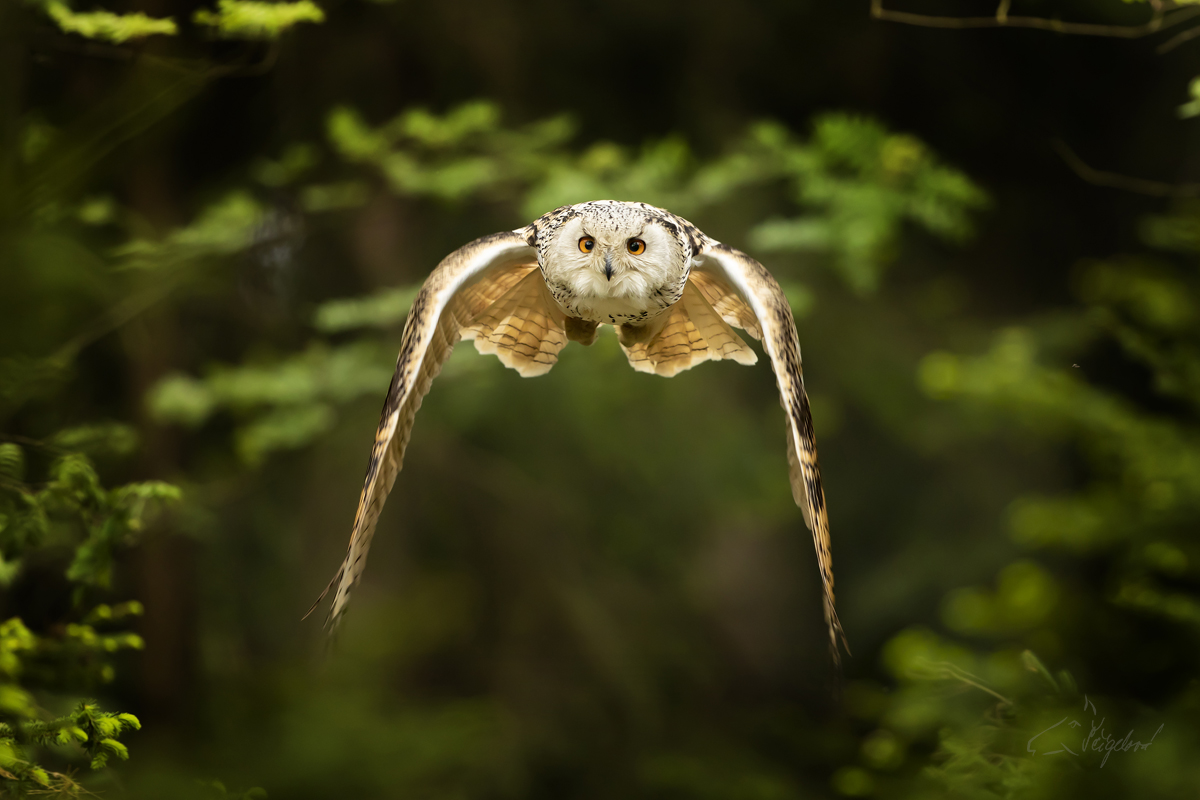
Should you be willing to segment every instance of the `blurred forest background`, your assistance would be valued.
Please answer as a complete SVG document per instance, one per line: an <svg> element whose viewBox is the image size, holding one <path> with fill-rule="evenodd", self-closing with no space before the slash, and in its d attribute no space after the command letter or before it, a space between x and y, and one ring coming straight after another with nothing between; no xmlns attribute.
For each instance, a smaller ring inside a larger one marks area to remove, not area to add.
<svg viewBox="0 0 1200 800"><path fill-rule="evenodd" d="M772 0L581 4L508 0L261 2L0 0L0 796L364 798L1195 798L1200 791L1200 220L1200 47L1194 3L1057 0L990 2ZM461 344L427 399L347 624L329 649L317 615L299 619L340 563L408 305L424 276L453 248L566 203L611 197L660 204L764 262L786 288L798 320L830 511L840 612L853 652L838 676L828 661L811 540L788 490L783 419L770 369L713 362L668 380L632 372L610 334L589 349L571 345L549 376L526 380ZM975 24L893 16L889 12L983 18Z"/></svg>

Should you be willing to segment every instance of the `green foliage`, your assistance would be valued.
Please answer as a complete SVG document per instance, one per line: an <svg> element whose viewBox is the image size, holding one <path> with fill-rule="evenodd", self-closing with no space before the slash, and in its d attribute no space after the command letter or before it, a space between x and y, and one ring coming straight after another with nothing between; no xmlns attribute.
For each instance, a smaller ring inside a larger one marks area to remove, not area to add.
<svg viewBox="0 0 1200 800"><path fill-rule="evenodd" d="M12 581L26 559L57 553L68 556L64 577L76 589L71 617L46 632L34 633L16 616L0 624L0 793L18 798L45 790L76 797L85 791L70 775L43 767L47 757L56 762L86 761L94 771L104 768L112 758L125 761L129 752L118 737L141 726L133 714L102 712L94 702L81 702L65 715L45 711L47 700L61 706L61 693L100 686L114 681L113 655L123 650L143 648L143 641L136 633L109 630L142 613L141 603L86 605L90 589L109 587L116 553L136 537L155 506L180 499L178 488L158 482L141 482L105 490L90 459L82 451L121 453L132 449L132 431L120 425L93 425L62 431L47 442L0 442L0 562L4 584ZM26 451L42 459L51 457L40 482L29 481Z"/></svg>
<svg viewBox="0 0 1200 800"><path fill-rule="evenodd" d="M91 770L102 770L111 759L128 760L128 748L117 738L124 733L141 728L141 723L134 715L126 713L115 714L101 711L95 703L81 702L69 713L53 720L0 723L0 774L7 796L22 797L44 793L54 793L59 796L74 797L84 794L84 788L68 775L47 770L24 758L23 754L30 748L37 747L78 753L88 760ZM0 631L0 636L7 638L10 634ZM30 641L35 637L24 630ZM19 620L11 620L6 626L16 622L19 627Z"/></svg>
<svg viewBox="0 0 1200 800"><path fill-rule="evenodd" d="M1171 645L1148 645L1132 668L1146 675L1180 657L1200 631L1200 575L1193 523L1200 511L1200 393L1194 374L1200 361L1200 296L1192 272L1142 258L1086 264L1075 283L1085 310L1070 316L1000 331L987 354L967 357L936 351L920 362L919 381L931 398L958 403L981 435L1005 432L1019 441L1068 446L1087 467L1087 485L1055 495L1028 492L1011 501L1007 523L1012 541L1029 554L1001 569L995 587L963 586L949 593L940 604L942 621L959 639L943 638L924 628L910 628L889 641L883 656L900 689L885 702L868 684L857 686L863 717L907 749L935 747L933 761L920 772L917 791L986 798L1040 797L1050 787L1093 785L1075 766L1106 769L1109 787L1164 797L1200 779L1194 767L1146 768L1194 745L1195 691L1177 688L1154 715L1125 699L1090 693L1065 669L1054 674L1028 647L1053 654L1053 661L1071 661L1072 651L1115 626L1133 625L1171 632ZM1153 391L1178 403L1169 413L1146 408L1090 379L1086 352L1103 342L1112 342L1149 374ZM871 762L864 749L863 763L843 769L835 782L842 794L908 798L915 786ZM1184 205L1177 214L1145 225L1151 243L1174 245L1193 224L1194 209ZM1047 568L1047 560L1082 559L1104 575L1099 584L1082 581L1077 570Z"/></svg>
<svg viewBox="0 0 1200 800"><path fill-rule="evenodd" d="M217 410L229 409L245 419L237 434L237 450L248 463L259 463L272 451L303 446L331 427L334 419L333 406L367 395L377 394L380 385L390 380L392 354L376 343L365 342L336 347L316 343L305 352L268 365L215 368L203 381L180 375L164 379L149 398L150 408L163 419L197 426Z"/></svg>
<svg viewBox="0 0 1200 800"><path fill-rule="evenodd" d="M149 506L158 502L179 500L178 488L159 482L132 483L110 490L104 489L90 460L83 453L67 452L55 458L50 467L46 482L37 488L19 480L23 458L17 444L5 443L0 451L7 481L0 483L0 554L10 563L47 541L79 540L66 576L74 582L104 587L110 584L114 551L140 532Z"/></svg>
<svg viewBox="0 0 1200 800"><path fill-rule="evenodd" d="M228 255L244 250L253 243L256 230L262 225L264 211L261 204L247 193L237 190L208 207L191 225L178 229L159 239L135 239L116 250L114 254L120 261L120 267L130 269L164 269L208 257Z"/></svg>
<svg viewBox="0 0 1200 800"><path fill-rule="evenodd" d="M77 34L86 38L102 40L118 44L155 35L175 35L178 31L176 24L172 19L152 18L141 12L120 14L105 11L75 12L62 0L26 0L32 4L39 6L64 32Z"/></svg>
<svg viewBox="0 0 1200 800"><path fill-rule="evenodd" d="M319 307L314 318L314 326L323 333L334 333L364 327L388 327L397 325L405 319L419 288L415 285L382 291L372 296L362 298L327 302Z"/></svg>
<svg viewBox="0 0 1200 800"><path fill-rule="evenodd" d="M524 194L523 214L532 218L558 206L598 198L639 199L689 217L728 200L737 192L784 183L804 215L791 219L766 221L749 233L752 246L767 251L810 251L828 253L839 272L857 291L876 289L882 268L897 254L902 223L911 222L948 241L962 241L971 233L970 213L985 206L985 195L960 172L940 165L921 142L910 136L890 133L873 119L833 114L817 118L810 142L798 140L774 122L756 125L726 154L700 164L685 142L674 137L648 144L636 155L612 143L598 142L576 156L565 148L573 127L565 117L546 120L519 130L503 130L497 109L487 103L471 103L438 118L422 110L409 111L377 128L371 128L353 111L341 108L330 115L329 136L343 158L376 166L397 194L456 200L469 196L498 197L517 192Z"/></svg>
<svg viewBox="0 0 1200 800"><path fill-rule="evenodd" d="M794 250L833 251L837 265L850 285L862 292L877 289L882 268L895 258L903 222L910 221L949 241L962 241L971 234L970 212L985 207L986 196L960 172L940 165L921 142L910 136L890 133L873 120L830 114L815 121L813 141L807 145L796 142L778 126L761 126L753 134L756 143L771 164L789 178L799 204L811 211L803 217L765 222L751 234L752 245L767 252Z"/></svg>
<svg viewBox="0 0 1200 800"><path fill-rule="evenodd" d="M218 0L216 13L202 8L194 14L193 19L197 24L212 27L222 36L229 38L277 39L287 30L300 23L319 23L324 21L324 12L310 0L297 0L293 2L261 2L257 0Z"/></svg>
<svg viewBox="0 0 1200 800"><path fill-rule="evenodd" d="M293 2L263 2L259 0L218 0L216 12L201 8L194 13L193 20L197 25L205 26L222 38L275 40L299 23L319 23L324 21L324 11L310 0L297 0ZM119 44L156 35L178 35L178 26L172 18L153 18L141 12L119 14L108 11L76 12L64 0L25 0L30 4L38 7L64 31L88 38Z"/></svg>
<svg viewBox="0 0 1200 800"><path fill-rule="evenodd" d="M1180 117L1185 119L1200 116L1200 78L1195 78L1189 83L1188 92L1191 99L1177 108L1177 112Z"/></svg>

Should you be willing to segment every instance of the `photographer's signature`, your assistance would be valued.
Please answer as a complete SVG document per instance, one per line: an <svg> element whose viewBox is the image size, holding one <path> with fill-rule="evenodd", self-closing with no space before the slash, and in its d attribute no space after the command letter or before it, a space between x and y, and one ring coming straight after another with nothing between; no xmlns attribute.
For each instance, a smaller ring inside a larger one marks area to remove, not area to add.
<svg viewBox="0 0 1200 800"><path fill-rule="evenodd" d="M1091 709L1093 716L1090 731L1079 746L1081 751L1077 752L1064 742L1058 741L1058 749L1043 752L1040 754L1048 755L1066 752L1076 756L1089 750L1105 753L1100 765L1102 769L1113 751L1147 750L1163 727L1159 727L1147 742L1132 740L1132 729L1121 739L1116 739L1103 728L1106 717L1095 723L1096 707L1085 697L1084 711ZM1069 717L1063 719L1031 738L1027 744L1027 752L1037 755L1039 751L1034 748L1034 742L1068 721ZM1084 724L1076 720L1071 720L1068 727L1081 728ZM1065 729L1059 732L1060 737L1066 733Z"/></svg>

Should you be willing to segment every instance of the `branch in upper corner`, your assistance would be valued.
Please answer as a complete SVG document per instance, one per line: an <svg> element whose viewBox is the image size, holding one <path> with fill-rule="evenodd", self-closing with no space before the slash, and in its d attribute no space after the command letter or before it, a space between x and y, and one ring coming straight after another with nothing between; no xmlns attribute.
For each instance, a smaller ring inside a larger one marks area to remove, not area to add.
<svg viewBox="0 0 1200 800"><path fill-rule="evenodd" d="M1054 148L1074 173L1087 182L1094 185L1120 189L1146 195L1161 197L1191 197L1200 196L1200 184L1172 184L1116 174L1095 169L1082 160L1070 147L1060 140L1054 140L1052 144Z"/></svg>
<svg viewBox="0 0 1200 800"><path fill-rule="evenodd" d="M1145 24L1129 26L1065 22L1049 18L1007 16L1011 0L1002 0L994 16L982 17L953 17L918 14L884 9L882 0L871 0L871 14L874 18L918 26L955 29L1014 27L1044 30L1072 35L1124 38L1140 38L1168 29L1200 14L1200 7L1181 8L1172 3L1160 2L1152 3L1153 15ZM1163 45L1163 51L1182 43L1187 34L1197 35L1190 30ZM1167 14L1178 9L1176 14Z"/></svg>
<svg viewBox="0 0 1200 800"><path fill-rule="evenodd" d="M1200 26L1195 26L1176 35L1157 48L1158 54L1164 54L1200 35Z"/></svg>

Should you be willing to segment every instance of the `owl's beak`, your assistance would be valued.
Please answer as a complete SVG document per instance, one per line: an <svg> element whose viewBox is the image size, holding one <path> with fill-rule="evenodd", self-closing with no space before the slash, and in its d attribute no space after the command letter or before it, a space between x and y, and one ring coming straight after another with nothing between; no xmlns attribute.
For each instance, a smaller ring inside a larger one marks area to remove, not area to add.
<svg viewBox="0 0 1200 800"><path fill-rule="evenodd" d="M607 280L611 280L613 273L612 258L611 253L606 253L604 271Z"/></svg>

